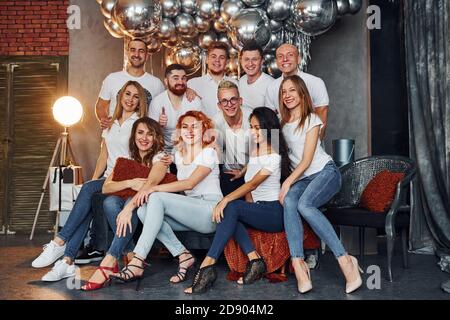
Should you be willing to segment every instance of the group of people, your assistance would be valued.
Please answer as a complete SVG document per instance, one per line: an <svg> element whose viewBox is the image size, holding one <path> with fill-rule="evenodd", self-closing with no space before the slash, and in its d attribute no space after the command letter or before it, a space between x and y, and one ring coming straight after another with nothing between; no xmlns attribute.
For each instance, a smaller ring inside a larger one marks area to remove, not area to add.
<svg viewBox="0 0 450 320"><path fill-rule="evenodd" d="M240 54L240 62L246 74L237 81L224 75L229 55L227 44L214 41L207 50L207 74L188 80L185 68L177 64L169 65L165 71L164 84L157 78L145 72L145 63L148 56L146 44L141 40L132 40L128 46L128 64L126 70L110 74L104 81L95 109L102 131L101 150L92 179L84 184L65 225L55 238L45 245L43 252L31 263L35 269L55 265L41 280L56 281L75 275L77 253L84 240L93 217L92 196L100 192L110 195L103 201L103 209L110 228L114 231L114 238L100 265L81 289L86 291L100 289L113 280L126 283L142 279L146 265L146 258L157 238L179 262L178 270L168 281L178 283L187 280L187 271L194 266L196 259L177 237L175 231L193 230L204 234L215 233L212 244L195 275L192 284L184 292L188 294L206 292L217 278L216 264L229 240L234 238L248 258L247 270L237 283L250 284L261 278L267 270L265 262L248 235L247 227L270 233L285 231L299 292L306 293L312 289L312 282L303 247L303 218L333 252L345 277L347 294L358 289L362 283L357 260L346 252L330 223L318 208L328 202L340 189L341 181L339 170L321 145L325 130L329 100L324 82L317 77L298 70L301 58L297 47L285 43L276 50L276 62L283 75L276 80L261 71L263 56L261 48L255 45L244 46ZM118 181L113 178L121 157L130 159L149 169L148 177ZM140 219L144 226L136 244L132 239ZM117 196L117 191L134 189L133 197ZM168 171L176 175L177 181L163 183ZM120 271L118 265L122 257L126 264Z"/></svg>

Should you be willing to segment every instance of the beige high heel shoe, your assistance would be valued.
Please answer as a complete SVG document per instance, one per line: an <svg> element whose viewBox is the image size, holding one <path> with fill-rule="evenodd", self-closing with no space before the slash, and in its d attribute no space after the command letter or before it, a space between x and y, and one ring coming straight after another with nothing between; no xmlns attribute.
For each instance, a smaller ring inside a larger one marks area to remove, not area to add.
<svg viewBox="0 0 450 320"><path fill-rule="evenodd" d="M310 275L310 270L308 266L304 260L300 260L300 262L306 270L307 272L308 277L308 281L298 284L298 291L302 294L309 292L312 288L311 276Z"/></svg>
<svg viewBox="0 0 450 320"><path fill-rule="evenodd" d="M347 282L346 284L346 288L345 292L348 294L355 291L356 290L362 285L362 279L360 273L363 273L363 271L360 267L356 258L352 256L349 256L354 268L356 269L358 273L356 274L358 275L357 279L351 282Z"/></svg>

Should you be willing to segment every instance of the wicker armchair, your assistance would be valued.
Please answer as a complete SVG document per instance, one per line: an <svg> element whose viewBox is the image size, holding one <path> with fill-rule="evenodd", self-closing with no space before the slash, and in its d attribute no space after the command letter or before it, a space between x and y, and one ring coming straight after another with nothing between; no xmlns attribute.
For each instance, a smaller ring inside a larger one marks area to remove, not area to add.
<svg viewBox="0 0 450 320"><path fill-rule="evenodd" d="M415 178L416 170L416 165L411 159L398 156L373 156L361 159L340 168L342 176L342 187L339 193L327 204L325 213L330 222L335 225L354 226L359 226L360 250L361 259L363 259L364 251L364 233L365 227L380 228L384 227L387 237L387 250L388 280L392 282L392 269L391 265L396 233L396 229L401 230L401 234L403 251L403 262L404 268L408 268L408 260L407 245L409 222L409 216L410 210L413 205L413 199L410 199L410 205L407 205L407 201L408 189L411 181ZM384 213L375 213L359 207L359 203L361 195L369 181L377 174L383 170L387 170L405 173L405 177L398 183L394 199L389 208Z"/></svg>

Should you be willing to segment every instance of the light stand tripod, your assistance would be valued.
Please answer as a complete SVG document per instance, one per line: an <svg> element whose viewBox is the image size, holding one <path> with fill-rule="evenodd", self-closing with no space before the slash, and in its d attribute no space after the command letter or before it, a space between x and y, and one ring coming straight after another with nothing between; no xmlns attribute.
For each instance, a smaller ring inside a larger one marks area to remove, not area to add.
<svg viewBox="0 0 450 320"><path fill-rule="evenodd" d="M61 185L63 177L62 172L62 168L66 166L67 154L75 163L75 159L69 142L68 134L69 135L67 126L64 129L57 141L47 172L42 188L42 190L38 206L36 211L33 225L32 230L30 236L30 240L34 239L33 238L35 229L39 215L45 192L48 186L50 174L50 168L56 166L56 161L59 156L58 169L59 167L58 182L59 186L58 187L59 194L58 195L58 210L56 213L56 220L54 228L55 237L58 231L59 221L61 209L61 191L62 187Z"/></svg>

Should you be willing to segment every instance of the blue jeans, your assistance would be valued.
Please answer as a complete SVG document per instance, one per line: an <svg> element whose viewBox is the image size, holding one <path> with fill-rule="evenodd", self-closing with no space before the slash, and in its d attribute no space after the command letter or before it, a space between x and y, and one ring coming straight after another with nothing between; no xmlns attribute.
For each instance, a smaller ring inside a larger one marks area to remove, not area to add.
<svg viewBox="0 0 450 320"><path fill-rule="evenodd" d="M69 216L63 228L57 236L66 242L65 256L74 260L82 243L93 218L92 207L92 198L94 194L101 191L105 180L103 177L102 179L94 180L84 183L77 198Z"/></svg>
<svg viewBox="0 0 450 320"><path fill-rule="evenodd" d="M212 258L218 260L230 238L234 237L242 250L246 255L256 250L246 230L246 226L266 232L279 232L283 231L283 208L279 201L263 201L254 203L250 203L242 200L234 200L227 205L224 211L224 218L217 226L215 235L211 247L206 255Z"/></svg>
<svg viewBox="0 0 450 320"><path fill-rule="evenodd" d="M173 232L187 229L207 234L215 231L216 225L212 221L212 215L213 209L217 203L221 200L222 196L216 195L205 195L198 198L190 197L178 194L162 192L151 193L147 203L142 206L138 209L138 216L143 224L143 229L135 248L134 252L140 256L145 258L148 254L156 238L163 243L173 256L177 256L187 250Z"/></svg>
<svg viewBox="0 0 450 320"><path fill-rule="evenodd" d="M102 251L107 251L114 237L114 235L109 226L109 224L103 208L103 202L108 196L107 194L99 193L95 193L92 198L92 208L93 218L90 230L89 232L90 236L89 245L97 250Z"/></svg>
<svg viewBox="0 0 450 320"><path fill-rule="evenodd" d="M284 207L284 225L291 256L293 258L304 258L303 241L303 227L301 221L301 216L305 219L314 231L326 244L332 251L336 258L345 255L346 252L329 221L318 208L326 203L340 190L341 182L341 176L339 170L336 166L333 161L329 161L321 171L306 177L294 183L289 190L285 198Z"/></svg>
<svg viewBox="0 0 450 320"><path fill-rule="evenodd" d="M131 234L127 227L126 237L118 237L116 234L117 225L115 220L124 207L132 198L125 200L117 196L109 196L103 201L103 206L104 212L110 226L114 233L114 237L110 247L107 253L117 259L119 259L122 255L133 251L134 245L132 237L137 227L138 223L138 218L135 209L133 212L131 220L132 228Z"/></svg>

